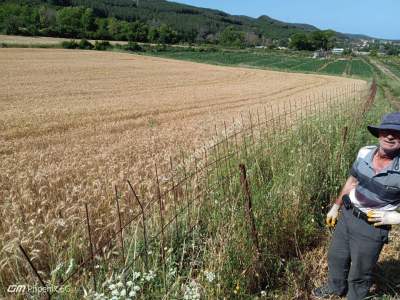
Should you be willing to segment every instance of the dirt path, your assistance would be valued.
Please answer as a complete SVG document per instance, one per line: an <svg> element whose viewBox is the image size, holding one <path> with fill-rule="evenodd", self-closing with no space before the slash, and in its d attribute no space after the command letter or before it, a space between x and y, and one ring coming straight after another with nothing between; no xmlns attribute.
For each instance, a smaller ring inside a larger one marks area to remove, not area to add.
<svg viewBox="0 0 400 300"><path fill-rule="evenodd" d="M377 60L375 59L371 59L371 62L380 70L386 75L391 78L395 80L400 81L400 78L397 76L390 70L384 65Z"/></svg>

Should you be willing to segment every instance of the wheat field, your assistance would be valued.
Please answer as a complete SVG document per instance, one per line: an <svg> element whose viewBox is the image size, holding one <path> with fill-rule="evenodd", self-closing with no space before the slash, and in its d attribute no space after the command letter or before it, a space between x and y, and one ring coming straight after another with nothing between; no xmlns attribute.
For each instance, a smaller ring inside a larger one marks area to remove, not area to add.
<svg viewBox="0 0 400 300"><path fill-rule="evenodd" d="M113 52L82 51L57 49L7 49L0 49L1 78L0 83L0 194L1 200L0 219L0 284L5 284L25 272L16 265L24 265L18 247L19 242L28 249L39 269L45 273L72 248L71 236L76 235L73 247L86 251L86 243L78 237L83 236L85 228L82 224L84 203L89 203L95 228L101 228L103 233L114 225L115 218L112 186L131 180L136 185L147 182L150 189L156 163L160 168L159 173L163 175L171 156L174 161L183 153L188 153L213 141L212 136L222 131L224 120L230 127L241 123L240 113L258 110L295 100L299 103L335 93L343 87L351 86L360 90L366 88L366 83L359 80L318 75L294 74L252 69L224 67ZM122 211L129 213L129 207L122 202Z"/></svg>

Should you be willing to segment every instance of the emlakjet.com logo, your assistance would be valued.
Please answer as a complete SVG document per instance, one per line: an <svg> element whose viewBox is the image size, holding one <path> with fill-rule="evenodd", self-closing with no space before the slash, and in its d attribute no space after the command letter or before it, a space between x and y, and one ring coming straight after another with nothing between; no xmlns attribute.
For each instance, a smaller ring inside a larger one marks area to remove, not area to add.
<svg viewBox="0 0 400 300"><path fill-rule="evenodd" d="M66 287L62 288L61 288L54 286L46 286L46 287L34 285L19 284L17 285L9 285L7 289L7 292L11 294L44 294L49 293L51 294L55 292L63 292Z"/></svg>

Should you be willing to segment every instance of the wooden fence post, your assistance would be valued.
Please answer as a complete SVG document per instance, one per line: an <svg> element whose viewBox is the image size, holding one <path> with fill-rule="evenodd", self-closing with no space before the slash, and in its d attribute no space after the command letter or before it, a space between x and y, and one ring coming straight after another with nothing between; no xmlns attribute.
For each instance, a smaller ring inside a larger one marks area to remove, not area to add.
<svg viewBox="0 0 400 300"><path fill-rule="evenodd" d="M25 250L22 246L23 245L19 245L19 247L24 256L30 265L33 270L35 274L39 280L42 286L46 292L47 293L47 297L49 300L51 299L51 295L47 287L37 270L33 264L32 260L30 258Z"/></svg>
<svg viewBox="0 0 400 300"><path fill-rule="evenodd" d="M244 164L239 164L240 174L240 179L244 200L245 215L249 228L248 228L250 237L252 240L253 249L252 264L251 274L248 274L254 279L250 281L249 289L254 292L263 289L267 280L267 276L263 262L262 263L261 250L258 238L258 233L252 208L252 203L251 194L246 172L246 168Z"/></svg>
<svg viewBox="0 0 400 300"><path fill-rule="evenodd" d="M97 291L97 287L95 271L94 260L95 259L94 254L94 247L92 241L91 229L90 224L89 214L88 207L87 203L85 203L86 220L87 224L88 233L89 243L89 249L91 254L92 264L93 268L92 266L93 278L94 290Z"/></svg>

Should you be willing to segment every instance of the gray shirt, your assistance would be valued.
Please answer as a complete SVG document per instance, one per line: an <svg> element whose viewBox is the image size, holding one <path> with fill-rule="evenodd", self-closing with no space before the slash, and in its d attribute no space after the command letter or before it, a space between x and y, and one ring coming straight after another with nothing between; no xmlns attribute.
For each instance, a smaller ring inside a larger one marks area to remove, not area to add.
<svg viewBox="0 0 400 300"><path fill-rule="evenodd" d="M357 186L350 193L350 198L353 204L365 212L371 209L386 210L396 210L400 205L400 167L399 156L395 157L389 165L378 173L376 174L372 164L373 158L378 148L377 146L367 146L360 149L360 150L350 172L358 181Z"/></svg>

